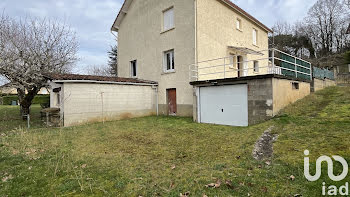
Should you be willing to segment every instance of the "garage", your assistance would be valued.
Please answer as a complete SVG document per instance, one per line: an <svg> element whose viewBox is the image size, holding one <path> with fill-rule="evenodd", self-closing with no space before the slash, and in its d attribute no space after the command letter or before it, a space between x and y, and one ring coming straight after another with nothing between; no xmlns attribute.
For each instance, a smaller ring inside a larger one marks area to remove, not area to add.
<svg viewBox="0 0 350 197"><path fill-rule="evenodd" d="M158 82L139 79L99 76L84 75L64 74L52 74L47 77L49 81L50 90L50 108L58 110L60 119L58 125L63 126L72 126L92 122L116 120L135 117L140 117L158 114L157 92Z"/></svg>
<svg viewBox="0 0 350 197"><path fill-rule="evenodd" d="M219 86L199 87L199 98L198 102L200 107L199 108L199 112L200 116L199 118L201 123L207 123L224 125L237 126L248 126L248 88L247 84L239 84L237 85L227 85Z"/></svg>

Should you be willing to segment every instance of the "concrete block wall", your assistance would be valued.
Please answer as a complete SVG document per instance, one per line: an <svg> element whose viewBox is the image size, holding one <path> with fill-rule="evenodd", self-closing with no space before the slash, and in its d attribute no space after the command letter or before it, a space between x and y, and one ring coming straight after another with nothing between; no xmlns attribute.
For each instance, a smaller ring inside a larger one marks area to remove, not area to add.
<svg viewBox="0 0 350 197"><path fill-rule="evenodd" d="M252 125L266 120L273 117L273 98L272 79L270 78L267 78L263 79L259 79L249 80L248 83L248 115L249 113L248 119L249 125Z"/></svg>

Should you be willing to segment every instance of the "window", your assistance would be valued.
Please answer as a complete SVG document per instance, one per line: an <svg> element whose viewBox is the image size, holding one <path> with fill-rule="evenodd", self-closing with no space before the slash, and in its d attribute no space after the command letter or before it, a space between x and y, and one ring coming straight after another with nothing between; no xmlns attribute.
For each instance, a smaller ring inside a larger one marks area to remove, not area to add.
<svg viewBox="0 0 350 197"><path fill-rule="evenodd" d="M174 63L174 50L172 50L164 52L164 70L167 71L173 71L175 70Z"/></svg>
<svg viewBox="0 0 350 197"><path fill-rule="evenodd" d="M131 77L137 77L137 60L133 60L135 61L131 61L130 64L131 70L130 68L131 73Z"/></svg>
<svg viewBox="0 0 350 197"><path fill-rule="evenodd" d="M242 30L241 27L241 19L237 19L236 22L236 27L238 30Z"/></svg>
<svg viewBox="0 0 350 197"><path fill-rule="evenodd" d="M295 90L299 90L299 83L295 82L293 82L292 85L292 89Z"/></svg>
<svg viewBox="0 0 350 197"><path fill-rule="evenodd" d="M257 45L257 41L258 33L256 29L253 29L253 45Z"/></svg>
<svg viewBox="0 0 350 197"><path fill-rule="evenodd" d="M170 29L174 28L174 9L173 7L168 9L163 12L163 31L166 31Z"/></svg>
<svg viewBox="0 0 350 197"><path fill-rule="evenodd" d="M60 92L56 93L56 106L59 107L61 102L60 99L60 93L58 93Z"/></svg>
<svg viewBox="0 0 350 197"><path fill-rule="evenodd" d="M259 62L258 61L254 61L254 72L259 72Z"/></svg>

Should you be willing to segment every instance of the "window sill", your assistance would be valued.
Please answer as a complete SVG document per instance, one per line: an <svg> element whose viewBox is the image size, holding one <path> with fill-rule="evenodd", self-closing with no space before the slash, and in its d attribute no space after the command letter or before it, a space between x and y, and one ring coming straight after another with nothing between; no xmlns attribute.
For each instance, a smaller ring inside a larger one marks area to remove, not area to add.
<svg viewBox="0 0 350 197"><path fill-rule="evenodd" d="M163 71L162 75L175 73L177 71L173 70L168 70L170 71Z"/></svg>
<svg viewBox="0 0 350 197"><path fill-rule="evenodd" d="M175 29L175 27L165 30L161 31L160 34L163 34L167 32L171 31Z"/></svg>

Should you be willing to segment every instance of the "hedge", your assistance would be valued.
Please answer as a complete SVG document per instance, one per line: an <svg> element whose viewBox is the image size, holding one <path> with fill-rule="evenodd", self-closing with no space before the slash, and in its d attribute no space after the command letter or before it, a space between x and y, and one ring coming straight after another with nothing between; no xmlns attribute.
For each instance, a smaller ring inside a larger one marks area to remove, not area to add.
<svg viewBox="0 0 350 197"><path fill-rule="evenodd" d="M38 95L33 99L32 104L45 104L50 102L50 95ZM2 104L5 105L11 105L12 101L19 101L18 96L12 95L10 96L3 96L2 99Z"/></svg>

